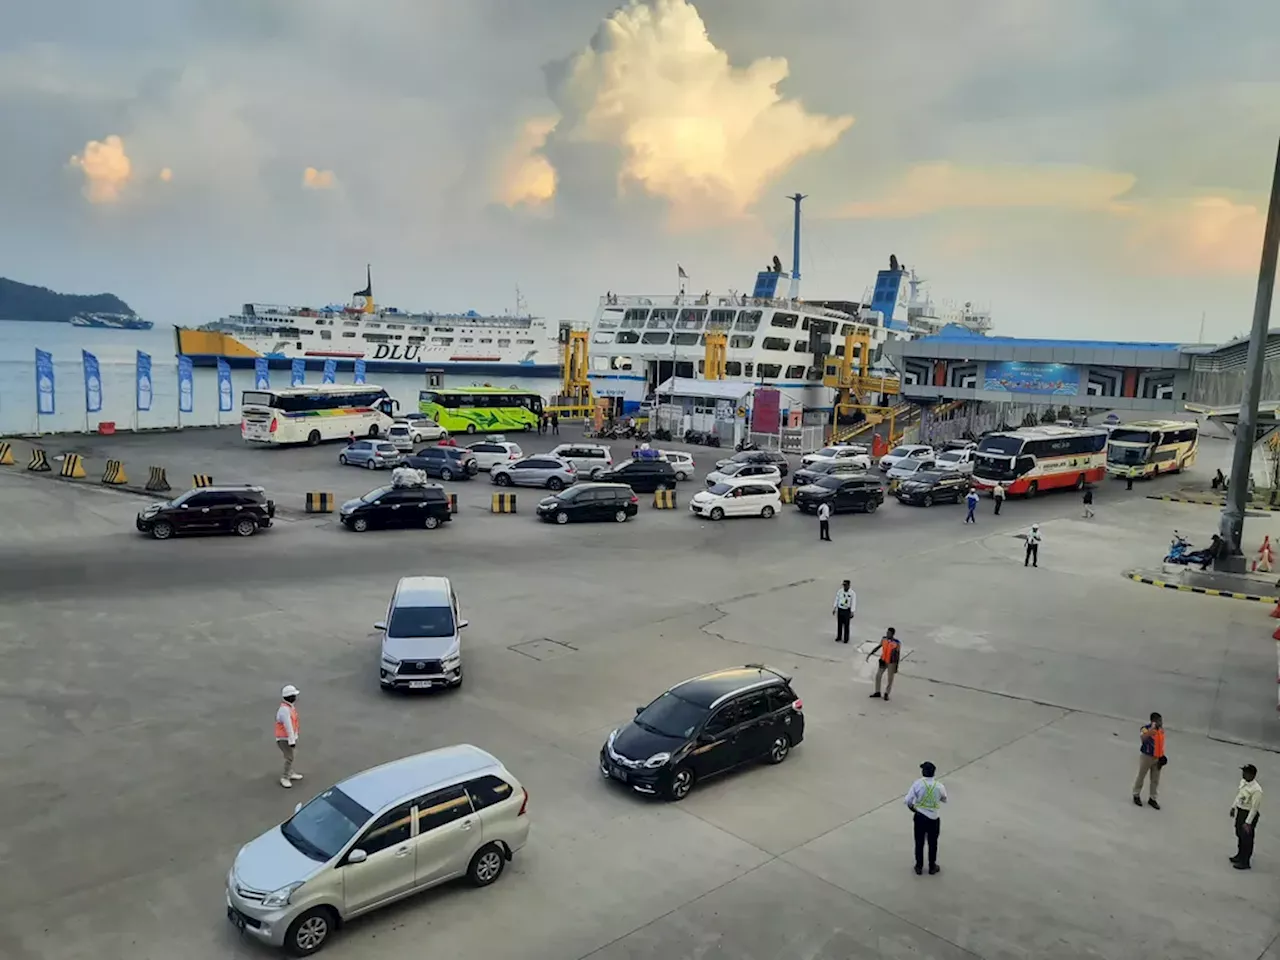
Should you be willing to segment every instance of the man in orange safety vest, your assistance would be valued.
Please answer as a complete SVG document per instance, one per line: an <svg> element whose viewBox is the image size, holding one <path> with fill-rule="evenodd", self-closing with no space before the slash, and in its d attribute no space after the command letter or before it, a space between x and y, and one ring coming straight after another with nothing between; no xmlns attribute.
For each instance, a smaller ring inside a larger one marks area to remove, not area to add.
<svg viewBox="0 0 1280 960"><path fill-rule="evenodd" d="M283 756L283 770L279 781L281 786L287 789L292 787L292 781L302 780L302 775L292 771L300 728L296 702L300 690L291 684L283 687L281 694L281 702L275 718L275 740Z"/></svg>
<svg viewBox="0 0 1280 960"><path fill-rule="evenodd" d="M1153 712L1150 716L1150 723L1140 729L1140 763L1138 773L1133 786L1133 803L1138 806L1142 806L1141 791L1144 780L1149 776L1150 783L1148 805L1154 809L1159 810L1158 794L1161 771L1167 760L1165 756L1165 735L1161 713Z"/></svg>
<svg viewBox="0 0 1280 960"><path fill-rule="evenodd" d="M898 670L900 655L900 642L895 635L895 628L889 626L878 648L874 648L866 657L866 661L878 653L879 657L875 683L875 692L870 695L871 698L881 698L881 682L887 672L888 678L883 695L885 702L889 700L895 676Z"/></svg>

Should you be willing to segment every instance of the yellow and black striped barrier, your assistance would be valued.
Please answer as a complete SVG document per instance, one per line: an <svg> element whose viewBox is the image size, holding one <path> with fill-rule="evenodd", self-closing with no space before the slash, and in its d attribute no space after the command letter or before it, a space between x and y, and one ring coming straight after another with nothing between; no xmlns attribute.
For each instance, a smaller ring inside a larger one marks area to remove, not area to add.
<svg viewBox="0 0 1280 960"><path fill-rule="evenodd" d="M318 513L332 513L335 509L335 499L334 494L327 492L307 492L305 496L305 512L309 514Z"/></svg>
<svg viewBox="0 0 1280 960"><path fill-rule="evenodd" d="M64 455L59 474L61 478L68 479L84 479L87 475L83 465L83 461L80 455L72 453L68 453Z"/></svg>
<svg viewBox="0 0 1280 960"><path fill-rule="evenodd" d="M517 505L516 494L512 493L492 493L491 513L498 514L515 514L517 511Z"/></svg>
<svg viewBox="0 0 1280 960"><path fill-rule="evenodd" d="M456 492L448 494L449 510L450 514L458 514L458 501Z"/></svg>
<svg viewBox="0 0 1280 960"><path fill-rule="evenodd" d="M50 472L51 468L44 450L39 448L33 448L26 469L33 472Z"/></svg>
<svg viewBox="0 0 1280 960"><path fill-rule="evenodd" d="M204 488L213 486L213 476L205 474L193 474L193 488Z"/></svg>
<svg viewBox="0 0 1280 960"><path fill-rule="evenodd" d="M1168 582L1146 577L1133 571L1124 575L1133 581L1162 588L1219 597L1260 602L1271 604L1280 603L1280 599L1275 596L1256 595Z"/></svg>
<svg viewBox="0 0 1280 960"><path fill-rule="evenodd" d="M147 482L144 489L149 492L169 492L172 488L167 480L166 469L162 467L148 466L149 474Z"/></svg>
<svg viewBox="0 0 1280 960"><path fill-rule="evenodd" d="M793 486L779 486L779 491L781 503L786 504L790 504L794 503L796 488Z"/></svg>
<svg viewBox="0 0 1280 960"><path fill-rule="evenodd" d="M657 509L676 509L676 490L659 490L654 491L653 507Z"/></svg>
<svg viewBox="0 0 1280 960"><path fill-rule="evenodd" d="M1148 495L1147 499L1215 506L1220 507L1224 506L1224 498L1201 497L1177 495ZM1272 512L1280 512L1280 506L1274 506L1267 504L1255 503L1250 501L1245 504L1245 510Z"/></svg>
<svg viewBox="0 0 1280 960"><path fill-rule="evenodd" d="M101 484L112 485L121 485L129 483L125 470L121 461L109 459L104 470L101 480Z"/></svg>
<svg viewBox="0 0 1280 960"><path fill-rule="evenodd" d="M13 465L14 463L11 443L4 441L0 441L0 465Z"/></svg>

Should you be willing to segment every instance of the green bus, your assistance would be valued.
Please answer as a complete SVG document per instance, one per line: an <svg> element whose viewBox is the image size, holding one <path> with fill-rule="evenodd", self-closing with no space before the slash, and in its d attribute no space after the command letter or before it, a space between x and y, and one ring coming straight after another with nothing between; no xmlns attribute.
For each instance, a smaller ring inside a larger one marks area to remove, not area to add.
<svg viewBox="0 0 1280 960"><path fill-rule="evenodd" d="M480 387L438 388L420 391L418 408L420 413L430 417L451 433L490 433L508 430L527 431L535 429L543 412L542 398L534 392L510 388Z"/></svg>

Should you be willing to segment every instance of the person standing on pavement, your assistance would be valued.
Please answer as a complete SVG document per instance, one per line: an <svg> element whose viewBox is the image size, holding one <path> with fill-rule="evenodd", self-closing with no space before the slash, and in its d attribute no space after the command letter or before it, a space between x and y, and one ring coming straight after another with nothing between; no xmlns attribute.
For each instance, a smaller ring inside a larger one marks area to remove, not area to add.
<svg viewBox="0 0 1280 960"><path fill-rule="evenodd" d="M831 514L831 509L828 503L822 502L818 508L817 513L820 529L820 540L825 541L831 541L829 529L829 522Z"/></svg>
<svg viewBox="0 0 1280 960"><path fill-rule="evenodd" d="M1252 764L1247 764L1241 768L1242 776L1231 812L1235 822L1235 830L1238 846L1236 855L1230 858L1235 869L1242 870L1250 869L1257 821L1258 821L1263 790L1256 780L1257 768Z"/></svg>
<svg viewBox="0 0 1280 960"><path fill-rule="evenodd" d="M997 481L993 489L994 515L998 516L1005 498L1006 492L1001 482Z"/></svg>
<svg viewBox="0 0 1280 960"><path fill-rule="evenodd" d="M1150 723L1140 729L1140 764L1133 788L1133 804L1142 807L1141 791L1144 780L1149 776L1150 784L1147 805L1159 811L1158 793L1161 771L1167 760L1165 754L1165 736L1162 717L1157 711L1150 715Z"/></svg>
<svg viewBox="0 0 1280 960"><path fill-rule="evenodd" d="M559 435L559 428L558 430L559 423L558 412L552 411L550 418L551 426L553 435Z"/></svg>
<svg viewBox="0 0 1280 960"><path fill-rule="evenodd" d="M299 693L298 689L291 684L283 687L281 694L281 703L277 711L275 722L275 739L283 757L283 769L279 784L287 789L292 787L293 781L302 780L302 775L292 771L300 728L296 703Z"/></svg>
<svg viewBox="0 0 1280 960"><path fill-rule="evenodd" d="M881 687L882 678L888 673L888 678L883 695L883 701L888 702L899 665L901 644L895 634L895 628L888 627L878 649L874 649L867 654L866 661L870 660L871 656L879 654L879 660L875 683L875 692L871 694L869 698L882 698Z"/></svg>
<svg viewBox="0 0 1280 960"><path fill-rule="evenodd" d="M847 579L842 582L842 588L837 592L833 606L833 614L836 618L836 635L835 642L849 644L851 622L856 609L856 593L850 589L850 581Z"/></svg>
<svg viewBox="0 0 1280 960"><path fill-rule="evenodd" d="M1038 549L1041 542L1041 537L1038 524L1033 524L1025 539L1026 544L1024 560L1024 568L1029 564L1038 568Z"/></svg>
<svg viewBox="0 0 1280 960"><path fill-rule="evenodd" d="M1094 512L1092 508L1093 500L1093 489L1087 487L1084 492L1083 497L1083 517L1087 519L1094 517Z"/></svg>
<svg viewBox="0 0 1280 960"><path fill-rule="evenodd" d="M921 766L922 777L914 782L903 801L913 815L914 829L915 874L920 875L923 871L923 856L926 840L928 845L928 871L931 876L941 871L937 863L937 850L940 833L940 819L939 806L948 799L945 787L935 776L936 769L934 764L926 761Z"/></svg>
<svg viewBox="0 0 1280 960"><path fill-rule="evenodd" d="M966 497L967 514L964 523L976 523L975 513L979 500L979 495L975 489L971 488Z"/></svg>

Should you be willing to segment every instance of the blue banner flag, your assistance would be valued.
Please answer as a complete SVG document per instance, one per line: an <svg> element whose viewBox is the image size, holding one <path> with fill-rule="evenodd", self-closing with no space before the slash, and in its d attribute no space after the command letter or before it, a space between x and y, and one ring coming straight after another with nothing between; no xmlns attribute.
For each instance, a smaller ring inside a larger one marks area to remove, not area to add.
<svg viewBox="0 0 1280 960"><path fill-rule="evenodd" d="M153 393L151 370L151 359L150 355L141 351L137 351L136 358L136 410L141 411L150 411Z"/></svg>
<svg viewBox="0 0 1280 960"><path fill-rule="evenodd" d="M49 352L35 349L35 374L37 393L37 410L39 415L51 415L55 413L55 382L52 356Z"/></svg>
<svg viewBox="0 0 1280 960"><path fill-rule="evenodd" d="M218 402L218 408L220 412L231 412L233 403L233 392L230 366L225 359L219 358L217 362Z"/></svg>
<svg viewBox="0 0 1280 960"><path fill-rule="evenodd" d="M330 358L325 360L323 369L322 380L322 384L331 384L335 383L336 369L336 359Z"/></svg>
<svg viewBox="0 0 1280 960"><path fill-rule="evenodd" d="M97 413L102 411L102 397L101 380L99 363L95 355L82 350L82 361L84 377L86 405L86 412L91 413Z"/></svg>
<svg viewBox="0 0 1280 960"><path fill-rule="evenodd" d="M255 388L259 390L269 390L270 386L269 375L269 366L268 361L265 357L260 357L255 360Z"/></svg>
<svg viewBox="0 0 1280 960"><path fill-rule="evenodd" d="M179 356L178 361L179 403L179 412L184 413L192 413L194 408L193 362L189 356Z"/></svg>
<svg viewBox="0 0 1280 960"><path fill-rule="evenodd" d="M294 358L291 363L291 385L296 387L305 384L305 360L301 358Z"/></svg>
<svg viewBox="0 0 1280 960"><path fill-rule="evenodd" d="M353 382L356 384L364 384L366 381L366 362L362 359L357 359L354 364L354 378Z"/></svg>

